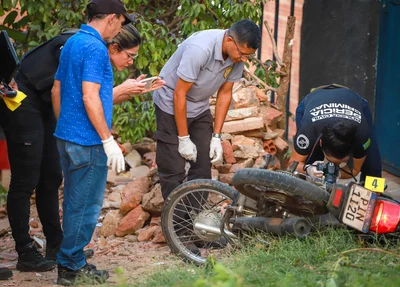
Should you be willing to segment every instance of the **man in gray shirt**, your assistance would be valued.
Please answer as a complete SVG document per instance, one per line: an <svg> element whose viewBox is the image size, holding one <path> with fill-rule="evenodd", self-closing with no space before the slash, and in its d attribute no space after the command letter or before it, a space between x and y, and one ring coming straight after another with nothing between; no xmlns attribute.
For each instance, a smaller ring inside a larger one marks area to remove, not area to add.
<svg viewBox="0 0 400 287"><path fill-rule="evenodd" d="M208 30L197 32L184 41L162 69L160 75L166 82L164 87L154 92L153 96L156 106L157 136L157 164L164 200L185 178L185 162L190 161L190 169L188 175L188 180L207 178L211 178L211 164L217 163L222 160L221 130L231 101L233 84L241 78L244 67L244 62L259 48L261 39L260 28L252 21L245 19L233 24L229 30ZM209 108L209 98L217 92L216 113L214 127L212 118Z"/></svg>

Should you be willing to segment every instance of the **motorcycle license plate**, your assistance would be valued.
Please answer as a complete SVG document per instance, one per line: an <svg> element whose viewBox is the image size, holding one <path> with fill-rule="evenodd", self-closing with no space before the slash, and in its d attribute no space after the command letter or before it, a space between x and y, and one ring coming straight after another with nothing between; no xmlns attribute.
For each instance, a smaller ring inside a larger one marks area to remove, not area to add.
<svg viewBox="0 0 400 287"><path fill-rule="evenodd" d="M377 194L373 192L358 185L355 184L351 186L347 202L343 211L342 219L341 219L344 224L362 232L367 233L369 229L373 213L376 201Z"/></svg>

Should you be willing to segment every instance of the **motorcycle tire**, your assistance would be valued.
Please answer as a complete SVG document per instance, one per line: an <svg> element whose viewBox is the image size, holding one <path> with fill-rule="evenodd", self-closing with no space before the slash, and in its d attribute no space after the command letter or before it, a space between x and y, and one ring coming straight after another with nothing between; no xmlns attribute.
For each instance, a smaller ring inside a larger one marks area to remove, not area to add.
<svg viewBox="0 0 400 287"><path fill-rule="evenodd" d="M298 196L310 201L315 205L323 210L324 210L330 196L328 192L317 186L311 183L288 174L274 171L250 168L246 168L237 171L232 178L232 184L237 190L245 195L257 200L260 195L254 191L246 189L246 185L261 186L271 189L280 190L284 191L293 195ZM326 213L328 212L326 208Z"/></svg>
<svg viewBox="0 0 400 287"><path fill-rule="evenodd" d="M191 228L187 233L197 238L195 233L194 222L203 214L207 212L213 212L218 213L217 208L208 205L204 206L200 204L202 208L197 207L192 209L188 214L190 213L189 219L184 219L185 223L183 224L176 222L176 215L184 209L180 206L185 205L185 197L187 199L192 195L201 192L206 192L206 200L209 200L211 194L215 194L215 198L230 205L238 198L239 193L231 187L227 185L214 180L206 179L199 179L186 182L180 185L170 194L166 200L162 211L161 222L162 230L168 245L172 253L177 255L186 261L198 265L204 264L209 254L206 256L202 253L212 252L212 249L219 249L218 252L224 249L228 246L226 239L221 235L215 235L209 240L202 241L205 246L210 246L209 249L202 247L201 250L195 246L189 246L188 242L190 242L192 237L189 237L189 240L182 240L181 237L186 237L179 235L180 230L187 229L188 223ZM215 216L209 216L215 222L222 218L222 214ZM224 239L225 245L221 243L221 247L215 245L220 243ZM185 225L184 229L179 225ZM189 210L191 206L187 205ZM217 222L214 226L218 226ZM199 214L192 214L197 212Z"/></svg>

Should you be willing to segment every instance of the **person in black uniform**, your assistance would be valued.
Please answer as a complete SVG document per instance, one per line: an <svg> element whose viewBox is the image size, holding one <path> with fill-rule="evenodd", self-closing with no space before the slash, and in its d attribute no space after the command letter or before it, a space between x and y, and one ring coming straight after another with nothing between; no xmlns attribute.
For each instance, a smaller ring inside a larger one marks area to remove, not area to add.
<svg viewBox="0 0 400 287"><path fill-rule="evenodd" d="M290 161L299 161L298 171L321 178L324 173L316 168L318 162L328 161L338 164L341 168L339 178L353 178L361 172L360 181L365 181L366 175L381 177L382 167L380 154L373 128L372 115L366 100L350 89L343 86L333 84L315 89L309 94L305 98L296 109L296 122L297 132L293 140L294 148Z"/></svg>
<svg viewBox="0 0 400 287"><path fill-rule="evenodd" d="M11 169L11 181L7 199L7 210L13 237L16 243L16 250L18 254L17 269L21 271L34 271L39 272L53 269L55 265L54 259L55 255L50 252L62 243L63 234L60 224L58 193L58 189L62 181L62 173L55 139L53 135L56 123L53 113L51 101L51 90L53 82L53 76L57 68L61 48L72 33L69 33L55 37L27 53L22 57L20 66L15 76L15 80L20 91L27 95L19 108L12 112L7 108L4 102L0 100L0 124L3 128L7 139L8 152ZM46 255L47 259L37 250L29 233L30 200L33 190L36 190L36 202L39 215L47 241Z"/></svg>

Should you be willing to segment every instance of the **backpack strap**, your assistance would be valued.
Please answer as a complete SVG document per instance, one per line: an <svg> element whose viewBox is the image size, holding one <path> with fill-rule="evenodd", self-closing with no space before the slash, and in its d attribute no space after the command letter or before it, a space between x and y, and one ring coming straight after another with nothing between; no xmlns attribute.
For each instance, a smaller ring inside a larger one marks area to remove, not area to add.
<svg viewBox="0 0 400 287"><path fill-rule="evenodd" d="M61 34L54 37L31 49L27 52L21 57L20 62L29 55L33 52L40 48L44 46L55 39L57 37L61 35L71 35L75 34L78 30L76 29L72 29L74 30L68 30L61 33Z"/></svg>

